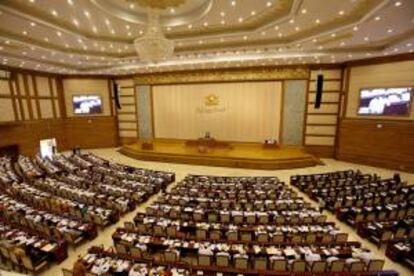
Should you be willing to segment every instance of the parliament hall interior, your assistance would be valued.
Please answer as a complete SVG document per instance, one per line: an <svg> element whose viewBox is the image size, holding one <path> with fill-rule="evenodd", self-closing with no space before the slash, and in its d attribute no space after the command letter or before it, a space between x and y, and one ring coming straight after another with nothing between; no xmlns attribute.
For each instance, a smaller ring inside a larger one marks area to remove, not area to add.
<svg viewBox="0 0 414 276"><path fill-rule="evenodd" d="M40 275L45 276L253 276L413 276L414 269L414 0L0 0L0 276Z"/></svg>

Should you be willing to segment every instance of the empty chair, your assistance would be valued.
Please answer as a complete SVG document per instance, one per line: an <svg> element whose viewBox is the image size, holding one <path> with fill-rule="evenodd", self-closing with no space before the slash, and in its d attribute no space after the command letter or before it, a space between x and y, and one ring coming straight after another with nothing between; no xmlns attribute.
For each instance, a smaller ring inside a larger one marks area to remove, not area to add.
<svg viewBox="0 0 414 276"><path fill-rule="evenodd" d="M173 238L177 236L177 229L175 225L169 225L171 226L167 226L166 231L167 231L167 235L168 237L172 237Z"/></svg>
<svg viewBox="0 0 414 276"><path fill-rule="evenodd" d="M229 255L228 253L220 252L216 254L216 265L219 267L228 267L229 263Z"/></svg>
<svg viewBox="0 0 414 276"><path fill-rule="evenodd" d="M217 220L218 218L216 213L212 213L208 214L208 221L211 222L217 222Z"/></svg>
<svg viewBox="0 0 414 276"><path fill-rule="evenodd" d="M364 263L361 261L355 261L357 262L353 262L350 264L349 271L352 272L360 272L364 271Z"/></svg>
<svg viewBox="0 0 414 276"><path fill-rule="evenodd" d="M308 233L306 236L306 243L314 243L316 240L316 234L314 233Z"/></svg>
<svg viewBox="0 0 414 276"><path fill-rule="evenodd" d="M255 224L256 222L256 216L253 214L249 215L246 217L246 219L247 223L250 224Z"/></svg>
<svg viewBox="0 0 414 276"><path fill-rule="evenodd" d="M223 223L229 223L230 221L230 214L228 213L221 213L220 216L220 221Z"/></svg>
<svg viewBox="0 0 414 276"><path fill-rule="evenodd" d="M247 269L248 267L248 256L246 255L237 254L239 255L235 255L234 260L235 264L235 268L240 269Z"/></svg>
<svg viewBox="0 0 414 276"><path fill-rule="evenodd" d="M131 256L137 258L142 258L142 252L140 248L136 247L131 247L130 250Z"/></svg>
<svg viewBox="0 0 414 276"><path fill-rule="evenodd" d="M202 254L198 256L198 265L201 266L210 266L211 264L211 256L207 255L202 255Z"/></svg>
<svg viewBox="0 0 414 276"><path fill-rule="evenodd" d="M334 262L333 260L330 266L330 271L333 272L343 272L345 265L345 261L343 260L335 260Z"/></svg>
<svg viewBox="0 0 414 276"><path fill-rule="evenodd" d="M257 235L257 241L260 242L268 242L269 238L267 233L263 232L259 233Z"/></svg>
<svg viewBox="0 0 414 276"><path fill-rule="evenodd" d="M245 242L249 242L252 241L252 236L251 232L241 232L240 237L241 235L241 240Z"/></svg>
<svg viewBox="0 0 414 276"><path fill-rule="evenodd" d="M255 258L254 263L254 269L257 270L267 270L267 258Z"/></svg>
<svg viewBox="0 0 414 276"><path fill-rule="evenodd" d="M390 231L384 231L381 235L380 237L374 236L370 236L369 239L376 244L377 244L378 247L381 247L382 244L388 242L390 240L391 240L393 233Z"/></svg>
<svg viewBox="0 0 414 276"><path fill-rule="evenodd" d="M232 241L237 241L238 239L238 232L233 230L231 230L226 233L227 239L227 240Z"/></svg>
<svg viewBox="0 0 414 276"><path fill-rule="evenodd" d="M235 215L233 219L235 224L242 224L243 222L243 216L241 215Z"/></svg>
<svg viewBox="0 0 414 276"><path fill-rule="evenodd" d="M404 238L406 233L406 229L404 228L398 228L394 236L394 239L400 239Z"/></svg>
<svg viewBox="0 0 414 276"><path fill-rule="evenodd" d="M325 272L327 263L325 262L327 261L314 261L311 266L311 271L317 273Z"/></svg>
<svg viewBox="0 0 414 276"><path fill-rule="evenodd" d="M370 260L367 267L367 271L372 272L381 271L384 265L384 260Z"/></svg>
<svg viewBox="0 0 414 276"><path fill-rule="evenodd" d="M287 271L287 260L283 259L276 259L272 261L272 269L275 271L282 272Z"/></svg>
<svg viewBox="0 0 414 276"><path fill-rule="evenodd" d="M305 272L306 270L306 262L302 260L295 260L294 262L293 260L292 267L291 271L294 272Z"/></svg>
<svg viewBox="0 0 414 276"><path fill-rule="evenodd" d="M268 224L269 220L268 214L259 214L258 216L258 220L259 224Z"/></svg>
<svg viewBox="0 0 414 276"><path fill-rule="evenodd" d="M348 239L348 233L339 233L337 234L336 234L335 238L336 242L346 242Z"/></svg>
<svg viewBox="0 0 414 276"><path fill-rule="evenodd" d="M159 225L155 225L153 229L154 231L154 235L159 236L164 236L166 235L165 230L165 228Z"/></svg>
<svg viewBox="0 0 414 276"><path fill-rule="evenodd" d="M203 240L207 239L207 231L204 229L197 229L196 232L196 238L199 240Z"/></svg>
<svg viewBox="0 0 414 276"><path fill-rule="evenodd" d="M123 223L125 224L124 225L127 230L134 230L135 226L133 222L127 221Z"/></svg>
<svg viewBox="0 0 414 276"><path fill-rule="evenodd" d="M220 240L221 238L221 232L217 230L214 230L210 232L210 239L213 240Z"/></svg>
<svg viewBox="0 0 414 276"><path fill-rule="evenodd" d="M324 243L331 243L333 240L333 236L330 234L327 233L323 234L321 242Z"/></svg>
<svg viewBox="0 0 414 276"><path fill-rule="evenodd" d="M178 255L176 251L174 251L168 250L164 252L164 257L165 261L169 262L173 262L177 261L178 257Z"/></svg>
<svg viewBox="0 0 414 276"><path fill-rule="evenodd" d="M124 245L120 243L116 243L115 246L117 252L121 254L125 254L129 253L127 251L127 247Z"/></svg>
<svg viewBox="0 0 414 276"><path fill-rule="evenodd" d="M273 243L280 243L284 242L284 235L281 233L276 233L278 234L274 234L272 238Z"/></svg>

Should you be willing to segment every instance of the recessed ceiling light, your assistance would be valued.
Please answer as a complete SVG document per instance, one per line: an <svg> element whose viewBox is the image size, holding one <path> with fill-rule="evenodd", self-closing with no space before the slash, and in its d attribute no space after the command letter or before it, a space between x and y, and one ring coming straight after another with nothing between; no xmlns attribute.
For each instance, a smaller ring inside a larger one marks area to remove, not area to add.
<svg viewBox="0 0 414 276"><path fill-rule="evenodd" d="M73 1L71 0L67 0L67 1L69 5L73 5Z"/></svg>
<svg viewBox="0 0 414 276"><path fill-rule="evenodd" d="M366 41L369 41L369 37L364 37L365 42Z"/></svg>
<svg viewBox="0 0 414 276"><path fill-rule="evenodd" d="M130 29L130 25L127 25L125 26L128 31Z"/></svg>
<svg viewBox="0 0 414 276"><path fill-rule="evenodd" d="M111 34L115 35L113 34L115 34L115 30L113 28L111 31Z"/></svg>
<svg viewBox="0 0 414 276"><path fill-rule="evenodd" d="M27 31L23 31L23 33L22 31L23 35L27 35Z"/></svg>
<svg viewBox="0 0 414 276"><path fill-rule="evenodd" d="M33 28L34 26L35 28L36 24L35 22L31 22L30 24Z"/></svg>
<svg viewBox="0 0 414 276"><path fill-rule="evenodd" d="M257 12L253 11L251 13L252 16L256 15L256 13Z"/></svg>
<svg viewBox="0 0 414 276"><path fill-rule="evenodd" d="M278 34L278 37L282 37L283 35L280 31Z"/></svg>
<svg viewBox="0 0 414 276"><path fill-rule="evenodd" d="M353 29L353 31L358 31L359 30L358 26L354 26Z"/></svg>
<svg viewBox="0 0 414 276"><path fill-rule="evenodd" d="M132 36L132 33L130 32L129 31L127 35L129 36Z"/></svg>
<svg viewBox="0 0 414 276"><path fill-rule="evenodd" d="M79 23L77 19L73 19L73 23L77 26L79 26Z"/></svg>
<svg viewBox="0 0 414 276"><path fill-rule="evenodd" d="M342 16L342 14L343 16L345 12L342 10L337 13Z"/></svg>
<svg viewBox="0 0 414 276"><path fill-rule="evenodd" d="M92 29L94 33L97 33L97 27L95 26L93 26Z"/></svg>
<svg viewBox="0 0 414 276"><path fill-rule="evenodd" d="M221 20L221 24L224 25L225 24L225 20Z"/></svg>
<svg viewBox="0 0 414 276"><path fill-rule="evenodd" d="M243 39L246 40L247 40L248 37L247 36L243 36Z"/></svg>
<svg viewBox="0 0 414 276"><path fill-rule="evenodd" d="M388 33L392 33L394 31L392 29L388 29L387 31Z"/></svg>
<svg viewBox="0 0 414 276"><path fill-rule="evenodd" d="M397 1L396 3L395 1L395 6L398 7L402 5L403 4L399 1Z"/></svg>
<svg viewBox="0 0 414 276"><path fill-rule="evenodd" d="M236 1L234 0L232 2L231 0L231 5L234 6L236 5Z"/></svg>
<svg viewBox="0 0 414 276"><path fill-rule="evenodd" d="M412 43L408 43L407 42L406 47L411 47L412 45Z"/></svg>
<svg viewBox="0 0 414 276"><path fill-rule="evenodd" d="M272 6L272 2L270 1L269 0L266 4L267 8L268 7Z"/></svg>
<svg viewBox="0 0 414 276"><path fill-rule="evenodd" d="M208 22L204 22L203 24L206 28L208 26Z"/></svg>
<svg viewBox="0 0 414 276"><path fill-rule="evenodd" d="M320 19L316 19L315 22L316 24L320 24Z"/></svg>
<svg viewBox="0 0 414 276"><path fill-rule="evenodd" d="M376 16L375 19L377 21L378 21L382 18L380 16Z"/></svg>
<svg viewBox="0 0 414 276"><path fill-rule="evenodd" d="M110 25L110 21L107 19L105 19L105 23L106 25Z"/></svg>
<svg viewBox="0 0 414 276"><path fill-rule="evenodd" d="M300 29L299 25L298 27L297 25L295 28L296 31L299 31Z"/></svg>
<svg viewBox="0 0 414 276"><path fill-rule="evenodd" d="M58 16L58 14L56 10L52 10L51 12L53 16L56 16L54 17Z"/></svg>
<svg viewBox="0 0 414 276"><path fill-rule="evenodd" d="M89 11L85 10L84 13L85 16L89 18L90 16L90 15Z"/></svg>
<svg viewBox="0 0 414 276"><path fill-rule="evenodd" d="M274 26L274 30L279 30L279 26Z"/></svg>
<svg viewBox="0 0 414 276"><path fill-rule="evenodd" d="M340 45L341 46L345 46L345 42L341 42Z"/></svg>
<svg viewBox="0 0 414 276"><path fill-rule="evenodd" d="M318 42L317 41L317 39L315 38L311 41L314 43Z"/></svg>
<svg viewBox="0 0 414 276"><path fill-rule="evenodd" d="M174 14L176 12L174 8L171 8L170 11L170 13Z"/></svg>
<svg viewBox="0 0 414 276"><path fill-rule="evenodd" d="M266 33L267 32L263 31L261 33L262 36L266 35Z"/></svg>
<svg viewBox="0 0 414 276"><path fill-rule="evenodd" d="M289 23L292 24L295 22L294 19L290 19Z"/></svg>
<svg viewBox="0 0 414 276"><path fill-rule="evenodd" d="M336 33L332 33L331 36L332 37L336 37Z"/></svg>
<svg viewBox="0 0 414 276"><path fill-rule="evenodd" d="M307 12L307 10L306 9L302 9L301 12L302 14L306 14Z"/></svg>
<svg viewBox="0 0 414 276"><path fill-rule="evenodd" d="M189 24L188 27L188 29L192 29L193 25L192 27L192 24Z"/></svg>
<svg viewBox="0 0 414 276"><path fill-rule="evenodd" d="M141 29L139 32L140 36L141 35L144 33Z"/></svg>
<svg viewBox="0 0 414 276"><path fill-rule="evenodd" d="M239 17L238 21L241 22L243 22L243 18L241 17Z"/></svg>
<svg viewBox="0 0 414 276"><path fill-rule="evenodd" d="M57 31L57 34L60 38L62 35L63 34L59 31Z"/></svg>

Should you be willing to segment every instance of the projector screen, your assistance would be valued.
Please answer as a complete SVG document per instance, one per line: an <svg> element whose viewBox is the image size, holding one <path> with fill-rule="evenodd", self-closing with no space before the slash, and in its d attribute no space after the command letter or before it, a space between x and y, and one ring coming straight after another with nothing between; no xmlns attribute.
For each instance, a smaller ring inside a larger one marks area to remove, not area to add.
<svg viewBox="0 0 414 276"><path fill-rule="evenodd" d="M102 100L101 96L95 95L76 95L74 96L73 97L73 108L74 114L80 115L85 114L98 114L102 113Z"/></svg>
<svg viewBox="0 0 414 276"><path fill-rule="evenodd" d="M410 114L410 110L412 98L412 87L396 87L394 88L365 88L360 90L360 98L358 111L358 115L372 115L395 116L407 116Z"/></svg>

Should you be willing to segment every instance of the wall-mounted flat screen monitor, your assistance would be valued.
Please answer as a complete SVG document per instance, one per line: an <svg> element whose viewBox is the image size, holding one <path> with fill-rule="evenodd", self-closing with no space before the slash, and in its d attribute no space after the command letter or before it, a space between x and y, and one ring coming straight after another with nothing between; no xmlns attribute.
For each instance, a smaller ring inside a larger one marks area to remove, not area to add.
<svg viewBox="0 0 414 276"><path fill-rule="evenodd" d="M358 115L366 115L389 116L408 116L410 113L411 104L413 95L413 87L396 87L392 88L367 88L361 89L360 94L360 102L358 111Z"/></svg>
<svg viewBox="0 0 414 276"><path fill-rule="evenodd" d="M101 96L95 95L77 95L73 96L73 108L74 114L82 115L95 114L99 114L103 112L102 107L102 100Z"/></svg>

